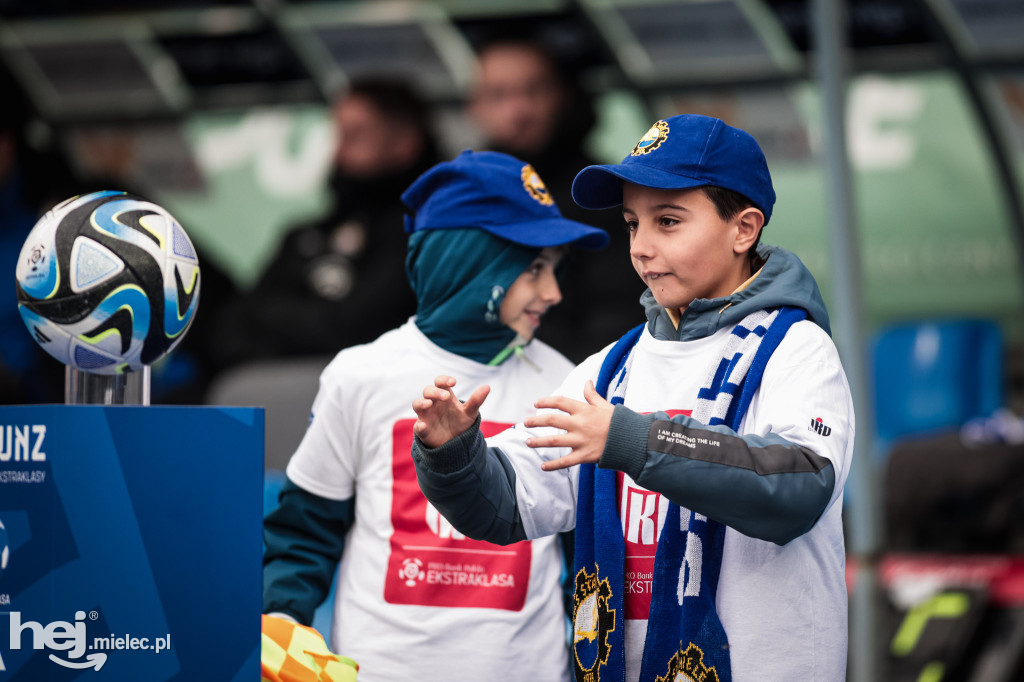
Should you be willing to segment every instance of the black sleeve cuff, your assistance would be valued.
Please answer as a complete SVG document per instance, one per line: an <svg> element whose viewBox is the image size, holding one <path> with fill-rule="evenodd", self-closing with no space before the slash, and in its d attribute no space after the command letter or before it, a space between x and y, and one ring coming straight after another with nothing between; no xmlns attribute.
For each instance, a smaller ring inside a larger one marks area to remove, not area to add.
<svg viewBox="0 0 1024 682"><path fill-rule="evenodd" d="M630 476L633 480L637 480L647 460L647 447L648 435L653 419L653 415L641 415L621 405L615 405L605 446L598 463L598 467L619 470Z"/></svg>
<svg viewBox="0 0 1024 682"><path fill-rule="evenodd" d="M486 448L480 429L481 418L479 414L475 421L466 431L435 448L429 448L415 434L412 449L412 456L431 471L441 474L450 474L460 470L469 465L473 458L473 454Z"/></svg>

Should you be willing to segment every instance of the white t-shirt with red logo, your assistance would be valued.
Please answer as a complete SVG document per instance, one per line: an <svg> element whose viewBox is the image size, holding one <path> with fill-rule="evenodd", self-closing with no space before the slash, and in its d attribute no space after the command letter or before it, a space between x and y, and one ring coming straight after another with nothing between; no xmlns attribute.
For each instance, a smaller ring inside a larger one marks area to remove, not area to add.
<svg viewBox="0 0 1024 682"><path fill-rule="evenodd" d="M776 435L829 459L835 471L835 486L829 506L809 531L783 546L746 536L732 528L726 530L716 607L729 639L733 680L844 679L847 639L847 600L845 584L845 552L841 517L843 488L852 458L854 423L849 388L835 347L827 334L810 321L800 321L791 328L767 363L759 390L755 394L739 429L740 434ZM729 328L704 338L686 342L657 340L645 329L635 347L623 405L638 413L690 414L708 367L720 357ZM638 680L646 633L654 555L669 504L663 495L643 489L621 472L618 477L618 507L626 545L624 600L626 682ZM531 464L539 452L547 460L569 453L564 447L535 450L524 445L526 438L549 435L553 429L519 427L488 439L488 444L503 450L516 470L517 501L528 538L572 528L575 522L578 480L578 466L546 473ZM584 383L597 377L607 349L583 362L566 379L557 392L582 401Z"/></svg>
<svg viewBox="0 0 1024 682"><path fill-rule="evenodd" d="M410 679L443 681L499 679L566 680L569 675L560 579L563 560L556 535L503 547L465 538L430 506L419 490L410 453L415 415L410 405L441 372L456 377L455 394L464 399L485 383L492 388L482 410L484 436L496 433L534 413L533 401L554 391L573 365L540 340L527 346L525 360L516 356L493 368L436 347L411 321L370 344L343 350L323 372L308 431L286 469L289 479L310 492L335 501L355 498L355 519L340 563L331 648L358 661L361 681Z"/></svg>

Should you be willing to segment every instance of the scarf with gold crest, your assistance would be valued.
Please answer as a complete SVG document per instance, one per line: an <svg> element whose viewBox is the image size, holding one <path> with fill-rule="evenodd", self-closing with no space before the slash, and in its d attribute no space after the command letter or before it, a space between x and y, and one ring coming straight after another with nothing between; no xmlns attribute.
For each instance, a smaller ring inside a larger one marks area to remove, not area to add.
<svg viewBox="0 0 1024 682"><path fill-rule="evenodd" d="M651 602L640 676L640 682L672 682L678 679L706 682L732 682L728 639L715 607L725 532L724 524L671 503L656 551ZM575 600L573 645L575 675L578 682L619 682L624 677L624 540L616 500L616 471L585 464L580 468L575 541ZM751 313L736 325L727 338L722 356L709 368L691 416L705 425L725 425L736 431L759 385L768 360L792 324L806 317L805 310L785 307ZM611 348L600 369L596 389L613 404L623 404L633 350L644 329L642 324L625 335Z"/></svg>

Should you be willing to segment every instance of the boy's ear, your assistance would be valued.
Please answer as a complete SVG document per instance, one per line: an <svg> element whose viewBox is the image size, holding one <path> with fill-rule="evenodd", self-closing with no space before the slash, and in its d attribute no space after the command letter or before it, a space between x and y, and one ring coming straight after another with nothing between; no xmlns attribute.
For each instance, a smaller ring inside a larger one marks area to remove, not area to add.
<svg viewBox="0 0 1024 682"><path fill-rule="evenodd" d="M748 207L740 212L736 217L734 221L738 228L734 245L734 252L737 254L742 254L747 252L755 242L765 222L764 215L760 210L754 207Z"/></svg>

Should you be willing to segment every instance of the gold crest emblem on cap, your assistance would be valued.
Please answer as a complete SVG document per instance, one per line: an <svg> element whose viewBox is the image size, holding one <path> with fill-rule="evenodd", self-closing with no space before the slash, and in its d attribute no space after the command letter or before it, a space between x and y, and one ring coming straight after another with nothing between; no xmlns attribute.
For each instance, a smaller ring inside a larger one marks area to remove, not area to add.
<svg viewBox="0 0 1024 682"><path fill-rule="evenodd" d="M533 199L546 206L554 205L554 201L546 186L534 168L529 164L525 164L520 172L524 187Z"/></svg>
<svg viewBox="0 0 1024 682"><path fill-rule="evenodd" d="M667 138L669 131L669 126L665 120L658 120L652 126L637 143L630 154L632 156L645 155L658 148Z"/></svg>

